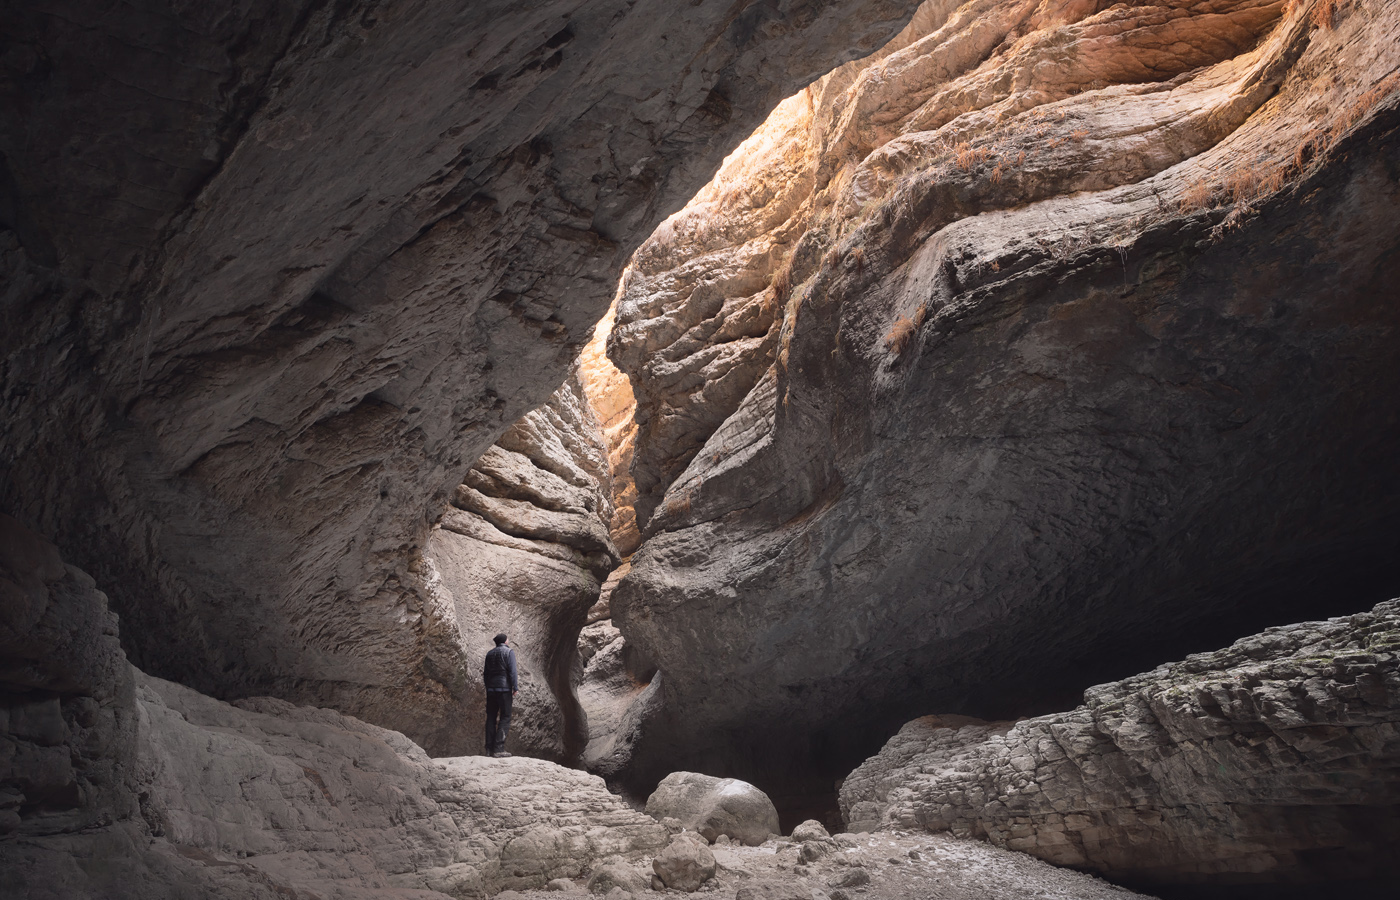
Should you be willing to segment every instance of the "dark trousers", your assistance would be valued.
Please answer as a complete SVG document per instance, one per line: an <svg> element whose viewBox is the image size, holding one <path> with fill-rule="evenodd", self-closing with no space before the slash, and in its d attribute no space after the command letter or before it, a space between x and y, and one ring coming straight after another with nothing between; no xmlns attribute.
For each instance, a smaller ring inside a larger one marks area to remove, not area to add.
<svg viewBox="0 0 1400 900"><path fill-rule="evenodd" d="M508 691L487 691L485 738L487 754L504 750L512 713L513 695Z"/></svg>

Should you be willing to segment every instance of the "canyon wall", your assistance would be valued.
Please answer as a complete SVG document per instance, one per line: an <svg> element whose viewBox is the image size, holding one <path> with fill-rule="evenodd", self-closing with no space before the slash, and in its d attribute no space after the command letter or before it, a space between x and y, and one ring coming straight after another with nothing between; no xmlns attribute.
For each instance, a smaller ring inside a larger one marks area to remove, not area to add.
<svg viewBox="0 0 1400 900"><path fill-rule="evenodd" d="M857 827L941 831L977 837L1063 865L1092 869L1116 880L1161 883L1394 879L1400 868L1391 851L1400 843L1400 600L1354 616L1271 629L1219 651L1198 654L1132 678L1086 690L1083 705L1070 712L1014 722L986 723L932 716L912 722L846 779L841 790L842 815Z"/></svg>
<svg viewBox="0 0 1400 900"><path fill-rule="evenodd" d="M25 898L271 898L304 896L480 899L510 888L542 888L550 879L578 877L606 859L633 859L656 852L670 838L667 830L610 794L600 778L538 759L433 758L404 736L337 713L262 697L227 704L143 673L126 663L105 598L85 572L64 564L55 546L0 514L0 841L0 891Z"/></svg>
<svg viewBox="0 0 1400 900"><path fill-rule="evenodd" d="M42 0L1 10L0 146L0 417L0 507L54 540L109 590L128 653L144 670L226 698L263 693L336 707L417 737L433 753L475 748L473 661L451 603L432 591L422 548L472 464L514 422L557 389L613 294L622 262L663 216L679 207L780 100L834 66L878 47L908 19L913 0L703 0L680 7L664 0L237 2L230 5L139 0L111 10L74 0Z"/></svg>
<svg viewBox="0 0 1400 900"><path fill-rule="evenodd" d="M1396 284L1400 284L1400 9L1395 4L1169 0L1142 5L981 0L926 3L892 50L839 70L783 104L698 196L637 251L624 283L609 352L636 390L636 515L644 539L610 601L625 641L661 669L661 698L633 733L631 778L642 785L678 767L754 779L774 795L824 790L918 709L1001 717L1055 708L1089 685L1280 623L1351 611L1382 599L1400 576L1400 501Z"/></svg>
<svg viewBox="0 0 1400 900"><path fill-rule="evenodd" d="M461 639L472 661L463 691L478 698L465 712L468 727L483 735L485 695L479 672L496 633L506 632L516 650L520 689L507 750L567 762L577 759L588 737L572 684L574 649L590 608L597 602L603 582L620 560L607 531L613 519L608 459L600 428L583 393L576 368L547 404L516 422L477 462L454 493L451 507L429 536L424 557L432 572L430 587L453 605Z"/></svg>

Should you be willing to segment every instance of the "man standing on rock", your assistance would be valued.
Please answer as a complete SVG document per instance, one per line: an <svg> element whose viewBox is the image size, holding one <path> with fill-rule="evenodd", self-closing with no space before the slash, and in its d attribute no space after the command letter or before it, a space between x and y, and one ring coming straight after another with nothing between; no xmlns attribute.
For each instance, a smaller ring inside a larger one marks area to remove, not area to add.
<svg viewBox="0 0 1400 900"><path fill-rule="evenodd" d="M494 636L495 647L486 654L483 675L487 695L485 737L487 754L498 759L512 756L504 750L512 712L513 698L518 689L518 679L515 655L507 643L507 635L503 633Z"/></svg>

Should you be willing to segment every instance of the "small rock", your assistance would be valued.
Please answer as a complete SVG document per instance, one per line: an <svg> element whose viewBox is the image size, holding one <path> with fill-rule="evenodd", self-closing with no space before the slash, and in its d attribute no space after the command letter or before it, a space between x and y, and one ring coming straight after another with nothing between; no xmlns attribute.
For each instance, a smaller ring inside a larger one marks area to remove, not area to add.
<svg viewBox="0 0 1400 900"><path fill-rule="evenodd" d="M847 891L837 888L830 891L830 900L850 900L850 896Z"/></svg>
<svg viewBox="0 0 1400 900"><path fill-rule="evenodd" d="M887 863L894 865L901 865L905 863L905 859L898 857L892 857L887 858Z"/></svg>
<svg viewBox="0 0 1400 900"><path fill-rule="evenodd" d="M796 865L793 870L794 874L800 876L807 876L811 874L811 871L809 867L805 865Z"/></svg>
<svg viewBox="0 0 1400 900"><path fill-rule="evenodd" d="M800 848L800 856L803 861L812 862L822 858L830 853L832 849L830 845L816 840L810 840L803 842Z"/></svg>
<svg viewBox="0 0 1400 900"><path fill-rule="evenodd" d="M832 876L828 881L828 886L850 888L859 887L870 883L870 875L864 867L854 866Z"/></svg>
<svg viewBox="0 0 1400 900"><path fill-rule="evenodd" d="M809 841L830 839L831 835L819 821L808 819L794 828L792 834L792 840L798 843Z"/></svg>
<svg viewBox="0 0 1400 900"><path fill-rule="evenodd" d="M548 882L546 889L550 891L565 891L573 888L574 884L570 879L564 878L557 878Z"/></svg>
<svg viewBox="0 0 1400 900"><path fill-rule="evenodd" d="M685 830L684 824L678 819L672 816L666 816L660 819L660 824L667 829L670 834L677 834Z"/></svg>
<svg viewBox="0 0 1400 900"><path fill-rule="evenodd" d="M496 895L496 900L526 900L523 894L513 890L506 890Z"/></svg>
<svg viewBox="0 0 1400 900"><path fill-rule="evenodd" d="M633 867L620 863L609 863L595 869L588 879L586 885L589 893L610 895L613 888L619 888L630 893L637 893L646 890L648 886L648 880L644 874Z"/></svg>
<svg viewBox="0 0 1400 900"><path fill-rule="evenodd" d="M910 849L907 854L909 859L914 861L918 861L922 859L922 854L916 849Z"/></svg>
<svg viewBox="0 0 1400 900"><path fill-rule="evenodd" d="M671 841L652 861L655 874L665 887L691 892L698 890L702 884L714 876L717 870L717 864L713 854L701 836L687 832L674 836Z"/></svg>
<svg viewBox="0 0 1400 900"><path fill-rule="evenodd" d="M605 894L605 900L632 900L633 895L620 887L614 886Z"/></svg>

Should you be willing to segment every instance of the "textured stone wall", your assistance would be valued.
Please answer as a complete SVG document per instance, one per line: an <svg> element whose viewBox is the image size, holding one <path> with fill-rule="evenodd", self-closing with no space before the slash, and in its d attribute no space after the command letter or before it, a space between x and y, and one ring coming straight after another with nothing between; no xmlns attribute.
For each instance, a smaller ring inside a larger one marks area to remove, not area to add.
<svg viewBox="0 0 1400 900"><path fill-rule="evenodd" d="M1059 864L1091 869L1114 879L1161 883L1337 880L1394 877L1400 870L1391 850L1400 843L1400 601L1389 601L1364 614L1266 630L1220 651L1198 654L1140 675L1086 690L1083 705L1069 712L998 724L933 716L913 721L845 780L840 796L843 815L855 828L921 829L976 837Z"/></svg>
<svg viewBox="0 0 1400 900"><path fill-rule="evenodd" d="M1399 6L1348 2L1320 25L1310 4L1232 0L1131 5L1027 2L926 3L895 51L838 71L785 105L687 208L638 250L620 300L610 353L637 388L637 512L644 541L612 598L613 619L630 644L661 668L664 700L633 755L636 777L651 780L678 766L748 779L770 790L796 770L836 779L920 708L998 717L1057 708L1091 685L1276 624L1353 611L1393 594L1400 554L1396 334L1400 197Z"/></svg>
<svg viewBox="0 0 1400 900"><path fill-rule="evenodd" d="M135 0L116 10L76 0L8 4L0 14L6 45L0 91L0 418L0 507L56 541L109 590L132 659L151 672L227 697L266 693L339 707L422 738L435 752L475 747L475 736L443 730L473 704L451 611L425 591L421 549L468 469L512 422L549 399L606 308L625 258L664 215L680 207L738 141L792 90L882 43L913 11L913 0L707 0L678 7L669 0L377 0L205 3Z"/></svg>
<svg viewBox="0 0 1400 900"><path fill-rule="evenodd" d="M507 750L567 762L576 759L588 737L571 680L575 644L604 581L620 559L607 530L613 516L607 453L600 427L583 392L576 368L547 404L519 420L480 458L453 495L453 504L429 538L424 558L432 573L429 583L454 609L463 654L469 659L464 691L477 700L452 726L482 741L485 697L480 675L482 663L496 633L507 632L516 651L521 682Z"/></svg>
<svg viewBox="0 0 1400 900"><path fill-rule="evenodd" d="M0 891L4 896L160 900L198 896L236 899L304 896L415 898L484 898L509 888L543 887L552 878L581 876L604 859L634 859L660 849L669 837L665 829L609 793L599 778L538 759L433 758L404 736L328 710L257 697L231 705L141 673L127 663L118 643L116 621L90 577L63 562L53 544L0 515Z"/></svg>

